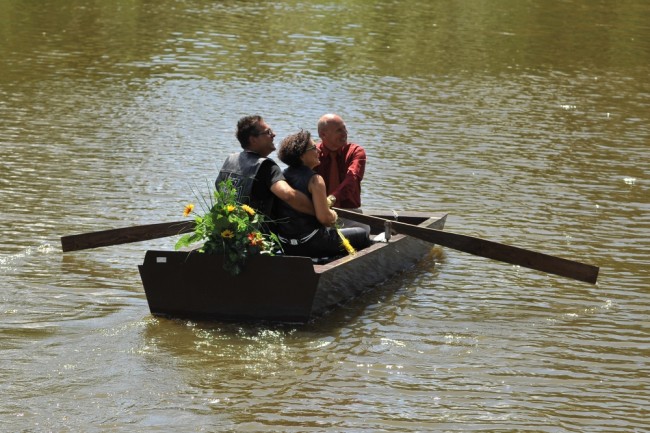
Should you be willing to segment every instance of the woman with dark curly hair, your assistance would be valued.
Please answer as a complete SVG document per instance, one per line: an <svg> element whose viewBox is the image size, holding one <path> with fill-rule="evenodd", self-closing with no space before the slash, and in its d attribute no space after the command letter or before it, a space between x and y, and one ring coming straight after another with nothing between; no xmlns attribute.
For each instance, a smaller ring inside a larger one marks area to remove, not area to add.
<svg viewBox="0 0 650 433"><path fill-rule="evenodd" d="M278 158L288 166L283 173L288 183L295 189L302 192L312 199L316 216L298 212L282 201L278 201L276 210L278 234L286 254L314 257L332 257L346 253L341 240L334 225L337 219L337 213L329 208L326 193L326 187L323 178L313 170L319 163L319 153L309 131L301 130L300 132L287 136L281 143L278 152ZM362 228L354 227L341 229L342 233L350 242L355 249L362 249L370 244L368 232Z"/></svg>

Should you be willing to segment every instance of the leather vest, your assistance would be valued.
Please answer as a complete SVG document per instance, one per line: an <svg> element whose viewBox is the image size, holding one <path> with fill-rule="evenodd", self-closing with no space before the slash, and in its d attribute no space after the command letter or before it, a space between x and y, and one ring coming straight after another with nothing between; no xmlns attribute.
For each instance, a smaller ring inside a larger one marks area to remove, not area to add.
<svg viewBox="0 0 650 433"><path fill-rule="evenodd" d="M240 203L249 205L264 215L270 215L273 207L273 201L274 195L269 191L265 197L253 197L253 189L258 171L267 158L262 157L255 153L243 151L239 153L228 156L221 169L215 182L215 187L219 188L219 183L230 178L237 191L237 199Z"/></svg>
<svg viewBox="0 0 650 433"><path fill-rule="evenodd" d="M316 217L311 215L296 211L287 204L281 200L276 201L276 227L279 234L286 238L300 238L312 232L316 229L323 227ZM304 193L311 200L311 195L308 189L308 185L311 178L316 173L304 165L296 168L292 167L286 168L283 173L288 183L295 189Z"/></svg>

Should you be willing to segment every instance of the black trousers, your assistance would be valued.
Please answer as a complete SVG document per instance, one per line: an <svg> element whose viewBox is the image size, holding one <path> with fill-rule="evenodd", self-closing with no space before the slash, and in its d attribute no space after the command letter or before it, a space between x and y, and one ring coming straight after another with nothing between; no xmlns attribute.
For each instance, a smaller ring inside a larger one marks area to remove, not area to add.
<svg viewBox="0 0 650 433"><path fill-rule="evenodd" d="M281 243L285 254L289 255L306 256L315 258L326 257L348 254L342 244L342 241L335 228L323 227L310 239L304 243L296 245L292 245L289 243ZM359 250L370 245L370 241L368 232L362 228L358 227L342 228L341 231L355 249Z"/></svg>

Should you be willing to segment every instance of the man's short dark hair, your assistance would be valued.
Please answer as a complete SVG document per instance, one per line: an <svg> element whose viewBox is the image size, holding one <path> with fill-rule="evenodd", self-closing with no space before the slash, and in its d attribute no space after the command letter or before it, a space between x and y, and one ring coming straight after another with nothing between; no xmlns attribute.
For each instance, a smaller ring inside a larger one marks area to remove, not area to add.
<svg viewBox="0 0 650 433"><path fill-rule="evenodd" d="M237 124L237 129L236 136L241 145L242 149L247 149L249 146L249 137L259 135L259 130L258 125L263 122L263 118L259 115L250 115L240 118Z"/></svg>

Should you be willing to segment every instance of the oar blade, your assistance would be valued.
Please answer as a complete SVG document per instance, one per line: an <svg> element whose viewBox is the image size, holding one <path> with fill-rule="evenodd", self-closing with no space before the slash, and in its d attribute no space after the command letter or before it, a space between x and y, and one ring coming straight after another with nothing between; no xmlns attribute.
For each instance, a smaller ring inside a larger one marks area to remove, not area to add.
<svg viewBox="0 0 650 433"><path fill-rule="evenodd" d="M585 282L595 284L599 273L599 268L595 266L499 243L469 236L412 225L395 221L390 221L393 229L400 233L463 252L512 264ZM384 223L384 219L336 208L336 212L343 217L377 227Z"/></svg>
<svg viewBox="0 0 650 433"><path fill-rule="evenodd" d="M171 222L136 226L65 236L61 237L62 248L63 252L75 251L100 247L143 241L182 234L192 231L194 227L194 221L177 221Z"/></svg>
<svg viewBox="0 0 650 433"><path fill-rule="evenodd" d="M396 231L411 236L420 238L447 247L471 254L503 262L585 282L595 284L599 273L599 267L567 259L474 237L418 227L402 223L397 223ZM392 223L394 228L396 223Z"/></svg>

